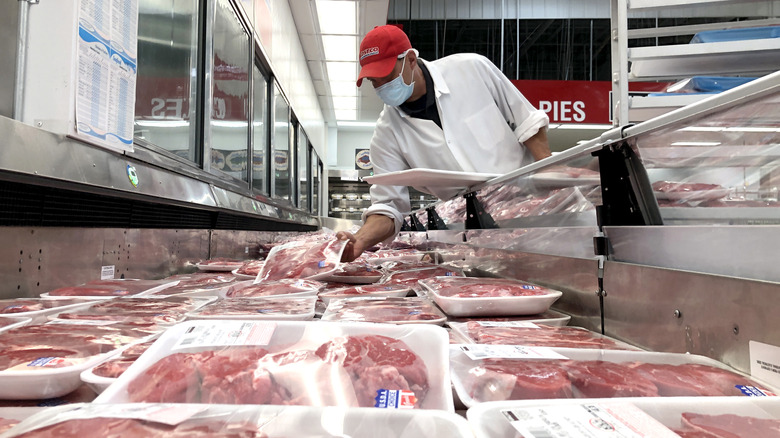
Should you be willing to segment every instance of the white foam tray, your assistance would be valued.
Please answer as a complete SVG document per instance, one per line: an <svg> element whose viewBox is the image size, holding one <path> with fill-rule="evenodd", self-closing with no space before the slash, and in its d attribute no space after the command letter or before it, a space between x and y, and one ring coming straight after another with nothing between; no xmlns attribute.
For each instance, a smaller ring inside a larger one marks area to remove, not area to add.
<svg viewBox="0 0 780 438"><path fill-rule="evenodd" d="M199 329L216 328L232 332L238 323L255 324L255 328L272 329L272 334L268 344L262 347L270 349L293 346L297 349L315 349L326 342L340 336L361 335L382 335L401 340L422 359L428 370L429 389L421 408L454 411L448 363L448 336L444 328L427 324L396 325L392 324L358 323L275 321L198 320L181 323L169 329L113 384L95 399L95 403L126 403L130 401L127 390L128 384L145 370L162 358L174 352L173 348L185 334ZM190 352L210 350L218 350L230 347L200 347L198 348L179 348L175 352Z"/></svg>

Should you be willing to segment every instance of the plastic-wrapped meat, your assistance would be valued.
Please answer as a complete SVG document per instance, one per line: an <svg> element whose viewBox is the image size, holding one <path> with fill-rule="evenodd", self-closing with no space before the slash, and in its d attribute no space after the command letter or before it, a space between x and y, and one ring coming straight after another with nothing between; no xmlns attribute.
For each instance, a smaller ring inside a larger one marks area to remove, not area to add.
<svg viewBox="0 0 780 438"><path fill-rule="evenodd" d="M134 295L164 285L170 281L166 280L149 280L127 279L117 279L113 280L99 280L91 281L82 285L70 287L64 287L47 292L49 296L125 296Z"/></svg>
<svg viewBox="0 0 780 438"><path fill-rule="evenodd" d="M675 432L684 437L729 438L749 437L754 438L770 438L780 436L780 419L767 419L728 414L712 415L693 413L682 413L682 422L684 429Z"/></svg>
<svg viewBox="0 0 780 438"><path fill-rule="evenodd" d="M257 276L262 268L266 260L254 260L245 262L241 267L239 267L236 271L237 274L252 276Z"/></svg>
<svg viewBox="0 0 780 438"><path fill-rule="evenodd" d="M476 321L466 322L466 333L476 344L492 344L517 345L574 348L600 349L611 350L620 350L633 349L627 345L623 347L612 340L597 333L580 328L563 326L550 326L539 324L534 327L501 326L485 325Z"/></svg>
<svg viewBox="0 0 780 438"><path fill-rule="evenodd" d="M651 184L654 191L665 193L674 192L680 192L703 191L724 189L721 185L716 184L694 183L689 183L666 181L657 181Z"/></svg>
<svg viewBox="0 0 780 438"><path fill-rule="evenodd" d="M580 398L642 397L660 396L655 384L633 368L625 364L597 360L595 361L571 361L566 364L566 369L573 385L579 393Z"/></svg>
<svg viewBox="0 0 780 438"><path fill-rule="evenodd" d="M428 371L422 359L409 349L403 341L380 335L363 335L337 338L320 346L315 352L323 361L342 364L351 377L357 398L361 407L372 407L380 389L413 391L415 398L415 407L419 407L429 388L427 376Z"/></svg>
<svg viewBox="0 0 780 438"><path fill-rule="evenodd" d="M443 324L446 320L446 316L429 301L420 297L397 298L388 298L380 297L376 298L344 299L331 301L322 318L325 321L355 321L389 323L429 323Z"/></svg>
<svg viewBox="0 0 780 438"><path fill-rule="evenodd" d="M438 295L446 297L459 297L463 298L476 297L507 297L536 296L550 294L552 290L536 285L515 280L495 278L453 277L438 277L424 280L425 285L436 291Z"/></svg>
<svg viewBox="0 0 780 438"><path fill-rule="evenodd" d="M184 297L168 297L159 299L151 298L126 298L114 299L94 304L87 309L76 311L60 313L56 319L124 321L145 321L157 323L173 323L183 320L187 312L198 305L197 301Z"/></svg>
<svg viewBox="0 0 780 438"><path fill-rule="evenodd" d="M430 261L386 261L380 264L380 266L385 273L389 273L401 271L405 271L417 269L428 268L435 268L440 265L434 263Z"/></svg>
<svg viewBox="0 0 780 438"><path fill-rule="evenodd" d="M475 402L534 399L571 398L573 394L571 383L564 365L565 361L530 361L491 359L486 359L470 370L464 385Z"/></svg>
<svg viewBox="0 0 780 438"><path fill-rule="evenodd" d="M364 253L363 258L368 261L375 264L387 260L401 260L413 262L414 261L418 261L423 257L424 253L414 248L408 248L406 249L384 249L369 253Z"/></svg>
<svg viewBox="0 0 780 438"><path fill-rule="evenodd" d="M0 314L10 314L44 310L48 308L44 306L44 304L41 300L33 299L11 299L7 300L0 300Z"/></svg>
<svg viewBox="0 0 780 438"><path fill-rule="evenodd" d="M111 359L96 366L92 369L92 373L97 376L108 378L117 378L122 374L134 363L136 359L123 359Z"/></svg>
<svg viewBox="0 0 780 438"><path fill-rule="evenodd" d="M155 422L129 418L96 417L83 419L71 419L15 436L22 438L55 438L68 437L91 438L113 438L117 437L128 438L201 438L209 437L220 438L261 438L266 436L257 430L257 425L251 424L227 423L218 420L193 422L189 421L178 425L169 425Z"/></svg>
<svg viewBox="0 0 780 438"><path fill-rule="evenodd" d="M236 281L236 277L229 273L220 272L214 273L199 272L199 273L173 275L165 279L167 281L178 281L177 288L194 287L217 284L222 285Z"/></svg>
<svg viewBox="0 0 780 438"><path fill-rule="evenodd" d="M676 365L644 363L639 363L632 366L636 371L653 382L658 388L660 396L736 396L745 395L735 386L739 385L752 386L758 386L758 384L750 379L728 370L702 364L695 364L691 363Z"/></svg>
<svg viewBox="0 0 780 438"><path fill-rule="evenodd" d="M362 296L404 296L411 292L411 288L407 286L396 284L382 284L362 285L358 286L345 284L345 287L331 289L327 289L319 293L318 296L324 300L343 298L350 298Z"/></svg>
<svg viewBox="0 0 780 438"><path fill-rule="evenodd" d="M2 433L10 429L14 426L19 423L19 420L13 419L4 418L0 418L0 433Z"/></svg>
<svg viewBox="0 0 780 438"><path fill-rule="evenodd" d="M218 257L202 261L197 264L199 268L209 270L231 271L234 269L240 268L245 262L244 260L240 260L231 258L222 257Z"/></svg>
<svg viewBox="0 0 780 438"><path fill-rule="evenodd" d="M387 274L380 280L380 283L387 284L396 284L405 285L414 288L418 288L418 280L431 278L439 276L463 276L463 272L458 269L440 265L429 268L422 268L404 271L398 271Z"/></svg>
<svg viewBox="0 0 780 438"><path fill-rule="evenodd" d="M382 272L368 265L362 264L349 263L342 266L330 276L335 278L342 277L381 277Z"/></svg>
<svg viewBox="0 0 780 438"><path fill-rule="evenodd" d="M261 314L264 315L300 315L314 312L315 296L296 298L291 297L273 298L236 298L221 300L203 307L192 313L191 318L195 318L199 315L204 316L226 316L245 315L249 316Z"/></svg>
<svg viewBox="0 0 780 438"><path fill-rule="evenodd" d="M291 279L283 279L275 281L264 281L260 283L254 284L247 282L239 283L229 289L226 293L226 298L253 297L262 297L309 293L313 295L324 288L325 284L321 282L313 280Z"/></svg>
<svg viewBox="0 0 780 438"><path fill-rule="evenodd" d="M271 281L291 278L318 279L329 275L338 268L343 250L347 241L334 239L321 242L292 242L275 247L268 256L264 265L260 272L258 279L262 281Z"/></svg>

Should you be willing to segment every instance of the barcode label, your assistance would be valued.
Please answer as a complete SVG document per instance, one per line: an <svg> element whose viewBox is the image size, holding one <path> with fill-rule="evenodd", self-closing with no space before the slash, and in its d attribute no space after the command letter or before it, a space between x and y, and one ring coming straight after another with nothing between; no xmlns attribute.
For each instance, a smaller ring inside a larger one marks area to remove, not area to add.
<svg viewBox="0 0 780 438"><path fill-rule="evenodd" d="M172 349L178 349L192 347L198 347L243 346L248 345L263 346L268 345L277 325L272 322L221 321L215 322L199 321L186 329Z"/></svg>

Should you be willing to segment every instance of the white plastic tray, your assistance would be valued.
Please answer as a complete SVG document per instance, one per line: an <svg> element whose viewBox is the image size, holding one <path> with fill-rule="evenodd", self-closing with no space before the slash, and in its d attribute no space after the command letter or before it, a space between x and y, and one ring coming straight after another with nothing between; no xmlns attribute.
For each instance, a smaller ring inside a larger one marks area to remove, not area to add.
<svg viewBox="0 0 780 438"><path fill-rule="evenodd" d="M11 423L18 423L35 414L45 409L44 407L0 407L0 433L9 429L12 427Z"/></svg>
<svg viewBox="0 0 780 438"><path fill-rule="evenodd" d="M219 342L213 342L211 346L192 347L192 337L201 331L213 334L218 331L231 335L230 339L237 339L237 329L243 333L264 333L271 336L266 343L259 339L253 344L274 352L300 349L315 350L321 345L341 336L374 335L386 336L403 341L426 365L429 389L421 408L454 411L448 367L448 338L445 328L425 324L395 325L391 324L315 322L263 321L252 322L246 321L200 320L181 323L168 330L112 385L95 399L95 403L126 403L131 401L127 390L128 384L159 360L175 352L194 352L230 348ZM189 347L174 349L186 336Z"/></svg>
<svg viewBox="0 0 780 438"><path fill-rule="evenodd" d="M620 412L625 411L626 406L639 408L646 416L632 416L628 423L640 431L649 431L642 436L660 437L665 431L657 429L657 425L645 421L649 417L668 428L681 428L681 413L688 412L712 415L731 414L749 417L780 419L780 397L667 397L662 398L585 399L529 400L487 402L476 405L467 410L467 418L477 438L490 438L504 436L515 436L520 433L511 425L507 411L535 410L540 407L552 415L548 418L572 417L572 412L583 406L606 408ZM531 426L531 422L525 422L520 425Z"/></svg>
<svg viewBox="0 0 780 438"><path fill-rule="evenodd" d="M148 300L149 302L168 301L180 301L181 308L175 313L162 313L152 314L153 310L149 310L142 316L136 316L128 317L115 310L111 313L104 312L97 314L102 316L102 320L127 321L139 322L143 321L158 324L162 326L167 326L184 321L188 312L195 311L200 308L217 300L218 298L214 296L205 297L205 296L182 295L162 296L153 295L149 296L140 296L136 295L131 297L117 298L115 302L120 303L125 299L136 300ZM48 316L49 320L65 319L60 316L74 313L78 314L83 313L89 315L92 306L103 303L113 305L114 301L100 301L90 303L87 307L72 309L52 315ZM176 316L176 320L163 320L160 316ZM74 318L66 319L70 321L79 319L94 320L98 319L90 319L88 315L87 318Z"/></svg>
<svg viewBox="0 0 780 438"><path fill-rule="evenodd" d="M427 299L416 297L402 297L398 298L390 297L357 297L359 298L340 299L330 300L329 304L322 317L322 321L353 321L376 322L398 324L434 324L441 325L446 322L446 316ZM399 313L394 317L390 316L382 317L373 314L383 307L388 307L392 309L398 309ZM432 319L414 319L421 314L428 314Z"/></svg>
<svg viewBox="0 0 780 438"><path fill-rule="evenodd" d="M450 297L441 295L435 287L431 287L425 280L421 280L420 285L426 290L428 294L442 309L447 315L459 317L492 316L535 315L547 311L552 304L562 296L562 292L544 288L549 292L543 295L528 296L504 297L487 296L483 297ZM475 277L466 277L466 281L472 281L476 283L487 280Z"/></svg>
<svg viewBox="0 0 780 438"><path fill-rule="evenodd" d="M373 297L404 297L413 291L411 287L399 285L371 285L370 288L378 287L382 287L386 290L380 290L368 292L364 292L357 294L344 294L342 291L346 288L333 289L321 291L318 296L327 305L333 299L346 299L370 296Z"/></svg>
<svg viewBox="0 0 780 438"><path fill-rule="evenodd" d="M411 186L420 187L432 187L441 186L452 188L468 187L485 182L500 176L500 174L478 173L429 169L423 168L417 168L400 171L392 172L372 176L364 177L362 180L370 184Z"/></svg>
<svg viewBox="0 0 780 438"><path fill-rule="evenodd" d="M282 297L297 297L316 296L319 291L319 287L324 286L324 283L320 283L312 280L302 280L284 279L279 281L288 282L299 283L301 288L305 288L306 289L299 292L293 292L282 294L273 295L253 296L247 297L245 298ZM228 296L231 292L253 286L255 284L254 280L248 280L234 283L229 287L220 290L219 295L220 299L227 299L242 298L241 296L237 297Z"/></svg>
<svg viewBox="0 0 780 438"><path fill-rule="evenodd" d="M41 301L52 306L51 308L34 311L14 313L4 314L1 316L8 317L26 317L31 319L30 324L41 324L47 322L49 317L65 311L78 309L88 307L93 304L95 300L90 301L76 300L77 302L71 304L61 305L60 301L58 300L45 299L41 298Z"/></svg>
<svg viewBox="0 0 780 438"><path fill-rule="evenodd" d="M722 189L703 190L695 191L673 191L669 192L653 191L657 199L680 201L699 201L716 200L724 198L729 195L730 190L726 188Z"/></svg>
<svg viewBox="0 0 780 438"><path fill-rule="evenodd" d="M595 341L603 339L612 348L606 348L602 345L599 349L622 350L631 350L636 351L641 349L622 341L579 327L563 325L552 325L540 322L538 326L536 322L528 321L509 321L505 322L499 321L476 321L477 324L487 325L491 324L500 331L502 326L510 326L514 324L531 329L535 327L544 326L550 326L555 329L559 328L566 331L577 330L581 330L585 334L590 335ZM452 329L466 339L471 343L481 343L469 333L468 326L468 322L451 322L447 323ZM498 342L487 342L487 344L500 345L505 345L512 344L512 341L504 342L496 341ZM561 345L535 345L538 346L545 346L561 348L577 348L575 347L565 347Z"/></svg>
<svg viewBox="0 0 780 438"><path fill-rule="evenodd" d="M134 418L146 421L178 421L185 427L195 427L204 422L221 424L258 425L259 436L278 437L289 436L310 437L426 438L433 437L464 438L474 438L466 419L454 413L432 410L391 410L385 409L294 406L154 404L127 404L117 405L73 404L50 408L34 415L19 425L9 438L25 432L71 419L103 417L108 418ZM210 430L227 432L232 430L238 433L244 429L213 426Z"/></svg>
<svg viewBox="0 0 780 438"><path fill-rule="evenodd" d="M7 325L0 325L0 333L20 327L31 323L33 318L26 317L6 316L2 315L4 316L0 316L0 323Z"/></svg>
<svg viewBox="0 0 780 438"><path fill-rule="evenodd" d="M120 295L114 296L52 296L48 292L40 294L40 297L44 299L57 300L64 302L68 302L69 299L72 302L78 302L88 300L92 300L109 299L121 297ZM175 280L176 281L167 282L158 286L147 289L138 293L124 296L140 296L154 294L167 288L177 285L179 281ZM126 281L132 281L131 279Z"/></svg>
<svg viewBox="0 0 780 438"><path fill-rule="evenodd" d="M237 272L239 268L237 268L230 272L239 280L252 280L256 279L257 275L252 275L242 274Z"/></svg>
<svg viewBox="0 0 780 438"><path fill-rule="evenodd" d="M548 310L540 314L523 316L503 317L499 317L491 318L487 317L459 318L449 319L448 323L463 323L471 321L492 321L496 322L503 321L512 321L534 323L543 324L551 326L567 326L572 317L548 308Z"/></svg>
<svg viewBox="0 0 780 438"><path fill-rule="evenodd" d="M276 320L305 321L312 320L315 315L315 303L317 299L316 295L297 297L282 296L277 296L250 298L233 298L221 300L202 307L192 312L187 313L187 319L192 320L202 319L223 320L227 319L248 320ZM204 311L227 304L234 303L241 306L241 312L234 310L229 313L203 314ZM295 305L300 309L296 312L279 312L274 306L283 305L287 303Z"/></svg>
<svg viewBox="0 0 780 438"><path fill-rule="evenodd" d="M551 348L546 349L575 361L593 361L597 360L620 363L625 362L637 362L674 365L687 364L700 364L727 370L739 375L745 375L713 359L698 355L640 351L588 350L584 349ZM488 402L483 400L478 402L473 398L471 393L466 386L465 379L470 378L469 369L479 365L480 361L473 361L456 345L450 345L450 358L452 383L458 396L465 406L470 407ZM777 390L754 378L748 377L759 384L761 389L777 393ZM533 359L507 359L511 360L535 360ZM654 399L675 397L651 397ZM711 397L702 396L697 398L706 399ZM744 398L738 396L728 397L729 398ZM573 397L577 397L576 390ZM622 397L614 397L618 399Z"/></svg>

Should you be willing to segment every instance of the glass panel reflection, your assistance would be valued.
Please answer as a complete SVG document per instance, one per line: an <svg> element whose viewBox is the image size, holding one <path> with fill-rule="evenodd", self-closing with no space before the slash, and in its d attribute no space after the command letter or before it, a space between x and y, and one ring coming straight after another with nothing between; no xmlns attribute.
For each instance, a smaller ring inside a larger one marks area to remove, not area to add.
<svg viewBox="0 0 780 438"><path fill-rule="evenodd" d="M249 131L249 63L250 55L249 36L228 0L219 0L217 4L214 27L213 90L213 104L211 114L211 170L219 170L244 181L248 181L247 162Z"/></svg>
<svg viewBox="0 0 780 438"><path fill-rule="evenodd" d="M299 127L298 132L298 137L297 141L298 145L297 155L298 163L298 184L299 202L298 206L302 209L309 211L309 171L308 155L309 145L308 138L302 128Z"/></svg>
<svg viewBox="0 0 780 438"><path fill-rule="evenodd" d="M264 194L270 193L267 186L268 179L266 175L266 164L268 161L268 152L269 148L268 137L268 103L267 99L268 91L267 80L255 65L253 72L253 126L252 181L253 188Z"/></svg>
<svg viewBox="0 0 780 438"><path fill-rule="evenodd" d="M292 172L290 153L290 133L289 106L278 85L279 84L275 84L274 91L274 126L272 143L273 157L274 161L273 170L274 176L272 197L292 201L291 171Z"/></svg>
<svg viewBox="0 0 780 438"><path fill-rule="evenodd" d="M196 161L195 144L195 122L196 101L195 90L197 55L197 33L198 25L197 2L183 2L171 0L139 0L138 39L138 73L136 85L136 99L134 129L134 138L142 143L154 144L190 161Z"/></svg>

